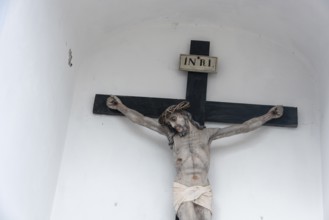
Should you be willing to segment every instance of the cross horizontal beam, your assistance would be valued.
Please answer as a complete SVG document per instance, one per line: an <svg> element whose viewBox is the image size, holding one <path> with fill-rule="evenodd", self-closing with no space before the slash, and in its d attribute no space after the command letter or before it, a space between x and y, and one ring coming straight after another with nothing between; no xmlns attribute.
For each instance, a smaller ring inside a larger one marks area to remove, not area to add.
<svg viewBox="0 0 329 220"><path fill-rule="evenodd" d="M265 114L273 105L260 105L236 103L217 102L205 101L205 122L214 122L225 123L240 124L249 119L255 117ZM146 97L122 96L118 96L122 101L126 105L130 108L135 110L146 116L153 118L158 118L160 115L168 106L176 104L184 100L182 99L152 98ZM280 118L271 120L264 125L268 126L287 127L295 128L298 124L298 119L297 108L284 106L284 115ZM106 101L109 95L96 94L93 109L93 114L110 115L122 115L120 112L109 109L106 105Z"/></svg>

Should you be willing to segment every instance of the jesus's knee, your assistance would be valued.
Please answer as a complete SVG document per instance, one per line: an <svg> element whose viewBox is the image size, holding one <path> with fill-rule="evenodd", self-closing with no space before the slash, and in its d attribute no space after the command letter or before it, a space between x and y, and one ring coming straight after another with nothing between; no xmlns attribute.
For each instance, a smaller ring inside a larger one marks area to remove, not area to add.
<svg viewBox="0 0 329 220"><path fill-rule="evenodd" d="M178 210L177 214L179 218L179 220L198 220L195 209L194 204L191 202L185 202L181 204Z"/></svg>
<svg viewBox="0 0 329 220"><path fill-rule="evenodd" d="M211 220L212 216L212 214L210 210L201 206L195 204L195 211L198 218L198 219L203 220Z"/></svg>

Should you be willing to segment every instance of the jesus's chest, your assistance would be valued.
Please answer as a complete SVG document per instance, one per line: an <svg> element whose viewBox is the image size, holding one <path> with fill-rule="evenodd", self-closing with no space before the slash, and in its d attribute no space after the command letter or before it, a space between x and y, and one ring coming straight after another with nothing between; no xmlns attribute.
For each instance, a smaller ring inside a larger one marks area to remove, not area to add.
<svg viewBox="0 0 329 220"><path fill-rule="evenodd" d="M182 137L181 137L177 135L174 137L174 144L173 149L176 154L196 153L202 151L209 151L209 140L204 133L200 131L201 132L192 132Z"/></svg>

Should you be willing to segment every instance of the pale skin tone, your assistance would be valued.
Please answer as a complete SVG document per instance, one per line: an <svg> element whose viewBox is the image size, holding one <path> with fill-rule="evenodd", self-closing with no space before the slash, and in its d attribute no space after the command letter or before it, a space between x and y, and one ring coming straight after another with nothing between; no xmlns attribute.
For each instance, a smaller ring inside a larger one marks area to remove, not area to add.
<svg viewBox="0 0 329 220"><path fill-rule="evenodd" d="M187 186L209 186L208 175L210 160L210 145L212 141L225 137L252 131L260 127L269 120L281 117L283 113L283 106L275 106L268 111L268 113L258 117L253 118L239 125L234 125L223 128L211 128L197 129L187 118L187 117L177 112L172 114L168 117L166 122L179 134L174 136L173 153L175 161L176 173L175 182L177 182ZM146 127L159 133L167 137L173 136L173 131L166 126L160 124L157 119L147 117L134 110L127 107L116 96L112 96L107 99L107 106L112 109L118 110L134 123ZM211 213L208 209L190 202L183 202L179 208L177 214L180 220L211 220Z"/></svg>

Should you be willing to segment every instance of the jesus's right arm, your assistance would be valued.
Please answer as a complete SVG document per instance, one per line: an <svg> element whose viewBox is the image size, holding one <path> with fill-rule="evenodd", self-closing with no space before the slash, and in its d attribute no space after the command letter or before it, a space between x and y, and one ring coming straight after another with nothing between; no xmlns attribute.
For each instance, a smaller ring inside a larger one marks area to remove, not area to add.
<svg viewBox="0 0 329 220"><path fill-rule="evenodd" d="M107 100L106 105L111 109L117 110L121 112L124 115L131 121L136 124L146 127L168 137L170 133L169 128L160 124L157 119L152 119L154 118L147 117L136 111L127 107L127 106L123 104L119 98L115 96L110 96Z"/></svg>

